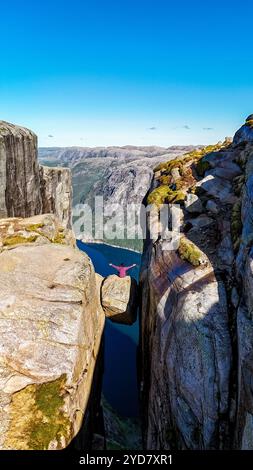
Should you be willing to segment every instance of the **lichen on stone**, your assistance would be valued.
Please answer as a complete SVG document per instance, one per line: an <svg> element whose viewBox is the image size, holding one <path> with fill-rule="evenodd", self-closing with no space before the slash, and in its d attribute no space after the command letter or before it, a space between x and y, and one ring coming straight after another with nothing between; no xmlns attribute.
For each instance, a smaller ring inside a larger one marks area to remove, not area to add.
<svg viewBox="0 0 253 470"><path fill-rule="evenodd" d="M234 249L236 250L237 249L239 244L238 241L240 241L240 237L242 230L241 211L241 201L237 201L234 205L232 209L231 220L231 232L232 240L234 244Z"/></svg>
<svg viewBox="0 0 253 470"><path fill-rule="evenodd" d="M31 235L27 237L21 234L14 234L16 235L8 236L3 240L3 246L8 247L16 245L35 242L38 237L38 235Z"/></svg>
<svg viewBox="0 0 253 470"><path fill-rule="evenodd" d="M185 237L181 237L178 249L178 253L181 259L187 261L194 266L199 266L201 263L203 256L202 252L198 249L196 245L190 241Z"/></svg>
<svg viewBox="0 0 253 470"><path fill-rule="evenodd" d="M240 175L234 178L233 183L233 189L234 193L238 196L242 195L241 194L242 189L245 182L245 174L241 175Z"/></svg>
<svg viewBox="0 0 253 470"><path fill-rule="evenodd" d="M247 120L245 124L246 126L251 128L252 130L253 128L253 119L249 119L251 120Z"/></svg>
<svg viewBox="0 0 253 470"><path fill-rule="evenodd" d="M58 231L58 232L55 237L54 237L52 241L54 242L52 243L60 244L64 244L65 238L65 234Z"/></svg>
<svg viewBox="0 0 253 470"><path fill-rule="evenodd" d="M177 203L185 200L185 194L182 190L178 189L173 190L169 186L165 185L161 185L150 193L147 200L148 204L154 204L158 206L163 204L170 203Z"/></svg>
<svg viewBox="0 0 253 470"><path fill-rule="evenodd" d="M10 413L11 419L8 432L6 438L5 447L10 448L29 450L46 450L52 447L58 449L64 448L71 438L71 427L70 420L63 411L64 403L64 387L66 380L66 375L64 374L56 380L41 384L32 384L13 394Z"/></svg>
<svg viewBox="0 0 253 470"><path fill-rule="evenodd" d="M32 224L25 227L26 230L30 232L34 232L38 231L38 230L43 228L46 225L43 223L38 223L36 224Z"/></svg>
<svg viewBox="0 0 253 470"><path fill-rule="evenodd" d="M203 177L206 171L210 169L210 166L209 162L204 160L204 158L201 158L196 165L196 169L197 173L199 176Z"/></svg>

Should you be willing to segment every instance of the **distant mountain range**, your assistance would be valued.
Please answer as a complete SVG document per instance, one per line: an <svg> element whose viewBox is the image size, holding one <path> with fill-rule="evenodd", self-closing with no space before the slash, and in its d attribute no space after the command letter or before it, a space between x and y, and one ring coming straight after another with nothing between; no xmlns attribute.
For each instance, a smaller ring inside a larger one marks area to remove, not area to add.
<svg viewBox="0 0 253 470"><path fill-rule="evenodd" d="M73 183L73 205L82 202L90 202L95 195L104 195L105 199L111 202L119 202L123 203L130 202L141 202L147 191L150 186L153 173L153 168L159 163L181 155L192 150L197 147L191 146L173 146L166 148L155 146L134 146L129 145L121 147L114 146L110 147L97 147L93 148L83 147L61 147L39 148L39 160L43 165L54 166L66 166L72 169Z"/></svg>
<svg viewBox="0 0 253 470"><path fill-rule="evenodd" d="M196 147L192 146L172 146L167 148L156 146L134 146L129 145L120 147L115 146L109 147L57 147L39 148L39 156L40 160L51 165L52 164L62 164L64 163L71 166L87 158L118 158L133 159L146 157L147 158L151 158L160 156L166 158L172 154L184 153Z"/></svg>

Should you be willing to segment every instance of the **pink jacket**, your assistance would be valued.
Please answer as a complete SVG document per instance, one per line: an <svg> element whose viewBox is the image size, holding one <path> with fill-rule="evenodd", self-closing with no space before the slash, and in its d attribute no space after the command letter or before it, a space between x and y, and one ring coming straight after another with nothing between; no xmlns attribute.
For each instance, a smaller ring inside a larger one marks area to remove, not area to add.
<svg viewBox="0 0 253 470"><path fill-rule="evenodd" d="M130 266L118 266L111 264L110 265L118 271L120 279L121 278L122 278L126 276L128 270L136 266L136 264L134 264Z"/></svg>

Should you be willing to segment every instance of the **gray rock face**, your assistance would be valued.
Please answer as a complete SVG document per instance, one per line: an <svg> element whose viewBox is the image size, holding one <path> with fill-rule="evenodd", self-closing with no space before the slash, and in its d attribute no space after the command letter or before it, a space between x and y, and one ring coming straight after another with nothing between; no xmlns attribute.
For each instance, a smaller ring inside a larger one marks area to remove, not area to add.
<svg viewBox="0 0 253 470"><path fill-rule="evenodd" d="M238 382L239 386L238 393L238 406L236 426L235 443L238 449L253 450L253 391L252 387L253 375L253 277L253 145L248 145L245 152L247 161L245 172L246 179L243 191L241 212L242 226L241 242L236 261L237 268L238 284L240 287L240 303L237 315L238 360Z"/></svg>
<svg viewBox="0 0 253 470"><path fill-rule="evenodd" d="M236 198L233 192L231 183L227 180L225 180L219 177L210 174L204 178L195 185L201 188L209 195L217 198L221 201L231 204L233 204L236 202Z"/></svg>
<svg viewBox="0 0 253 470"><path fill-rule="evenodd" d="M37 155L37 138L35 134L28 129L1 121L0 123L0 217L27 217L50 212L55 213L64 226L71 226L71 176L69 169L53 169L49 170L39 166Z"/></svg>
<svg viewBox="0 0 253 470"><path fill-rule="evenodd" d="M147 192L152 180L153 175L153 171L152 167L142 163L136 165L130 164L122 165L117 168L108 168L104 175L104 180L97 183L94 189L94 196L103 196L105 203L114 204L120 204L124 205L132 203L140 204Z"/></svg>
<svg viewBox="0 0 253 470"><path fill-rule="evenodd" d="M198 230L204 227L206 227L214 223L214 220L206 215L204 214L202 214L197 217L193 219L189 219L188 221L192 226L194 230Z"/></svg>
<svg viewBox="0 0 253 470"><path fill-rule="evenodd" d="M190 213L201 213L203 210L203 206L198 196L194 194L188 193L186 199L184 203L186 210Z"/></svg>
<svg viewBox="0 0 253 470"><path fill-rule="evenodd" d="M219 211L217 204L212 200L208 200L206 206L207 211L209 211L214 214L217 214Z"/></svg>
<svg viewBox="0 0 253 470"><path fill-rule="evenodd" d="M234 144L237 145L243 142L252 142L253 140L253 130L252 126L249 126L245 124L238 130L234 137Z"/></svg>
<svg viewBox="0 0 253 470"><path fill-rule="evenodd" d="M0 448L7 450L49 450L65 448L77 434L84 423L86 434L92 434L88 427L97 411L99 396L91 404L97 373L97 362L105 319L96 282L94 269L88 257L77 250L71 226L71 182L69 169L40 168L37 161L37 138L31 131L0 121L0 216L8 217L0 219Z"/></svg>
<svg viewBox="0 0 253 470"><path fill-rule="evenodd" d="M43 213L54 213L62 223L64 227L71 227L72 211L72 196L71 173L67 168L51 168L42 166L40 169L41 189L42 199L42 207Z"/></svg>
<svg viewBox="0 0 253 470"><path fill-rule="evenodd" d="M181 449L208 449L221 448L226 432L226 426L222 417L228 413L229 399L229 378L231 366L231 347L229 331L226 293L223 283L216 280L212 266L193 268L179 258L176 253L162 250L162 241L154 247L150 246L143 262L141 279L142 289L142 317L143 399L147 406L144 411L147 417L145 423L147 449L170 449L174 447Z"/></svg>
<svg viewBox="0 0 253 470"><path fill-rule="evenodd" d="M0 120L0 215L2 217L13 216L22 217L27 217L41 213L42 207L42 202L40 188L39 165L37 159L37 138L34 133L27 129L10 124Z"/></svg>
<svg viewBox="0 0 253 470"><path fill-rule="evenodd" d="M206 210L213 213L212 223L202 224L202 220L209 222L207 216L203 214L194 217L184 207L182 227L187 236L198 249L186 245L184 250L168 251L164 240L147 243L143 257L141 279L142 301L142 397L143 401L145 441L148 449L253 449L253 293L253 143L231 145L226 149L205 156L203 160L209 163L209 168L195 186L199 188L197 194ZM204 251L209 263L196 267L199 250ZM189 229L189 224L196 228Z"/></svg>
<svg viewBox="0 0 253 470"><path fill-rule="evenodd" d="M96 290L96 282L94 269L88 257L72 246L73 240L69 230L62 231L56 218L52 214L25 219L0 219L0 330L1 334L0 355L0 449L34 450L61 449L67 446L80 429L87 407L93 380L93 376L104 326L104 316Z"/></svg>

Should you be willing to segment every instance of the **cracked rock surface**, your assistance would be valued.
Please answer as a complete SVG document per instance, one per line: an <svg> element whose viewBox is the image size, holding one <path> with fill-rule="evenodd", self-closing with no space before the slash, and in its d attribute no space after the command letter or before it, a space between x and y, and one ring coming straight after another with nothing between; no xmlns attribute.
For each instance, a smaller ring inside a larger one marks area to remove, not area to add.
<svg viewBox="0 0 253 470"><path fill-rule="evenodd" d="M104 316L96 291L96 282L94 269L88 257L68 244L68 240L53 243L41 235L41 242L23 241L19 244L17 238L14 245L5 247L0 254L0 338L0 449L59 449L65 447L79 431L87 404L92 383L93 375L104 324ZM19 229L30 226L34 230L39 221L37 217L30 220L0 220L0 232L5 230L3 239L5 239L6 227L14 226ZM39 216L40 222L42 217L44 221L44 233L46 233L45 221L47 216Z"/></svg>
<svg viewBox="0 0 253 470"><path fill-rule="evenodd" d="M196 152L181 158L179 187L184 196L180 202L182 214L181 237L184 241L184 245L174 250L166 250L167 242L160 239L148 241L144 250L140 282L142 301L141 313L142 323L142 382L143 424L146 449L253 449L253 394L252 390L253 372L253 294L253 166L252 121L248 121L236 134L233 142L227 140L213 149L209 146L200 153ZM171 169L174 163L170 162L161 168L158 176L154 175L151 196L160 184L173 182ZM189 214L189 200L201 202L202 211ZM207 263L201 264L201 253L206 257ZM174 194L170 185L170 198Z"/></svg>

